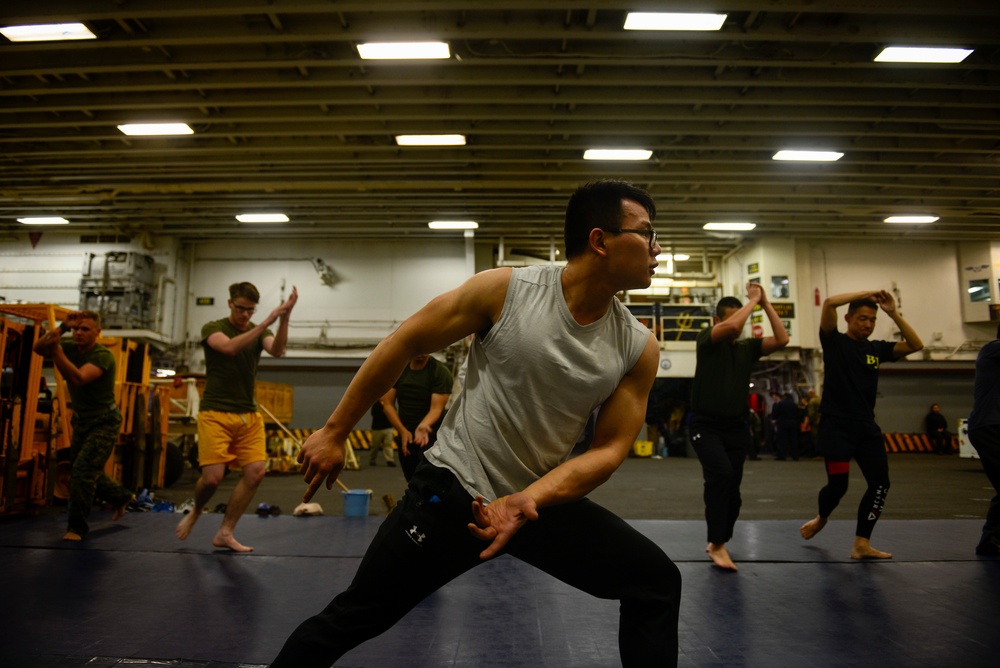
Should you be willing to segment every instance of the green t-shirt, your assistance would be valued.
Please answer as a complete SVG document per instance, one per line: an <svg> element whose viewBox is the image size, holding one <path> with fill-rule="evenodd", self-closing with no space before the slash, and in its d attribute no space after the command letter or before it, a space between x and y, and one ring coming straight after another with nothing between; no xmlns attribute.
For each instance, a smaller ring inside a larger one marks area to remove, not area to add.
<svg viewBox="0 0 1000 668"><path fill-rule="evenodd" d="M116 365L112 352L104 346L97 344L84 354L80 352L77 345L71 339L60 342L66 357L78 368L90 363L103 371L102 375L92 382L79 386L67 383L74 416L74 420L90 420L112 411L117 412L114 392Z"/></svg>
<svg viewBox="0 0 1000 668"><path fill-rule="evenodd" d="M413 431L430 409L432 394L450 394L453 386L452 374L446 365L432 357L422 370L414 371L407 366L394 386L396 390L397 411L403 424L408 430Z"/></svg>
<svg viewBox="0 0 1000 668"><path fill-rule="evenodd" d="M727 339L712 344L710 326L698 333L696 347L696 369L692 389L691 408L694 413L725 418L743 418L748 414L749 380L754 363L761 357L763 340L758 338L740 339L734 343Z"/></svg>
<svg viewBox="0 0 1000 668"><path fill-rule="evenodd" d="M211 410L238 413L251 413L257 410L254 388L258 362L263 350L263 339L274 334L269 329L265 330L264 334L249 346L235 355L226 355L217 351L207 344L207 338L216 332L221 332L231 339L243 333L234 326L229 318L206 323L201 330L201 341L204 351L206 363L206 383L199 410ZM251 322L247 329L252 329L255 325Z"/></svg>

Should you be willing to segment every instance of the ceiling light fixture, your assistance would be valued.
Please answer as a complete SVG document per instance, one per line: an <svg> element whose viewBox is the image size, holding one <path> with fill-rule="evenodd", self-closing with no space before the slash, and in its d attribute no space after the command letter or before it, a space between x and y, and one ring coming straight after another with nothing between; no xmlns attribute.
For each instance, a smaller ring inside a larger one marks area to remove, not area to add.
<svg viewBox="0 0 1000 668"><path fill-rule="evenodd" d="M399 146L462 146L466 144L466 136L459 134L441 134L437 135L398 135L394 138Z"/></svg>
<svg viewBox="0 0 1000 668"><path fill-rule="evenodd" d="M625 30L693 31L715 31L720 30L727 17L726 14L694 13L638 12L628 12L624 26Z"/></svg>
<svg viewBox="0 0 1000 668"><path fill-rule="evenodd" d="M936 222L939 218L938 216L928 215L920 215L909 214L905 215L900 215L890 216L884 219L883 223L894 224L928 224Z"/></svg>
<svg viewBox="0 0 1000 668"><path fill-rule="evenodd" d="M471 230L478 229L479 225L476 221L432 221L427 224L430 229L441 230Z"/></svg>
<svg viewBox="0 0 1000 668"><path fill-rule="evenodd" d="M656 257L657 261L662 262L674 261L678 262L690 260L690 255L680 253L674 254L666 253L662 253Z"/></svg>
<svg viewBox="0 0 1000 668"><path fill-rule="evenodd" d="M650 159L653 151L642 149L587 149L583 155L584 160L626 161L641 161Z"/></svg>
<svg viewBox="0 0 1000 668"><path fill-rule="evenodd" d="M960 63L972 53L974 49L952 48L918 47L887 47L874 58L874 62L917 63L932 63L951 64Z"/></svg>
<svg viewBox="0 0 1000 668"><path fill-rule="evenodd" d="M189 135L194 133L193 129L184 123L139 123L137 124L123 124L117 126L120 131L129 136L159 136L182 135Z"/></svg>
<svg viewBox="0 0 1000 668"><path fill-rule="evenodd" d="M401 59L446 59L450 58L449 44L442 42L373 42L369 43L358 44L357 48L361 58L366 60Z"/></svg>
<svg viewBox="0 0 1000 668"><path fill-rule="evenodd" d="M282 223L290 221L288 216L282 213L256 213L254 214L241 214L236 216L237 220L242 223Z"/></svg>
<svg viewBox="0 0 1000 668"><path fill-rule="evenodd" d="M66 219L61 217L51 216L46 217L29 217L17 218L17 221L26 225L64 225L70 222Z"/></svg>
<svg viewBox="0 0 1000 668"><path fill-rule="evenodd" d="M756 224L748 222L708 222L702 228L707 231L749 231L755 229Z"/></svg>
<svg viewBox="0 0 1000 668"><path fill-rule="evenodd" d="M840 152L811 150L780 150L772 156L772 160L779 161L800 161L823 162L830 162L839 160L844 154Z"/></svg>
<svg viewBox="0 0 1000 668"><path fill-rule="evenodd" d="M54 41L71 40L96 39L96 35L91 32L83 23L64 23L60 24L45 24L10 26L0 28L0 33L12 42Z"/></svg>

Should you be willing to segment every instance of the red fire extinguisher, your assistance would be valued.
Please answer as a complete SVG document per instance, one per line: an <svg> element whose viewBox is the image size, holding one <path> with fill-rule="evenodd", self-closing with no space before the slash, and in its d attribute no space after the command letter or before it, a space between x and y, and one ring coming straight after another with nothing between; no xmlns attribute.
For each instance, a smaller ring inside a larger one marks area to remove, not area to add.
<svg viewBox="0 0 1000 668"><path fill-rule="evenodd" d="M815 306L821 306L820 292L818 288L814 288L814 300Z"/></svg>

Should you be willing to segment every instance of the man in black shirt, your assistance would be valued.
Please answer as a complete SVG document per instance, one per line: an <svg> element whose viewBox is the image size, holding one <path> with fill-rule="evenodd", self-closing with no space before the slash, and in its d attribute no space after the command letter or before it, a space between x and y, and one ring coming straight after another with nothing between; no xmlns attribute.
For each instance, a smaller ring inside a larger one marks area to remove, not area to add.
<svg viewBox="0 0 1000 668"><path fill-rule="evenodd" d="M725 545L732 537L741 506L740 488L746 454L751 436L747 422L750 377L753 366L759 358L783 348L789 341L789 335L759 283L747 283L747 304L734 297L722 297L716 308L712 327L701 331L697 338L696 358L697 364L692 389L690 434L692 443L703 469L708 544L705 550L716 567L736 572L736 567ZM747 321L758 304L767 316L774 335L764 338L738 339Z"/></svg>
<svg viewBox="0 0 1000 668"><path fill-rule="evenodd" d="M784 461L790 456L797 461L799 457L798 439L800 432L800 421L798 407L791 393L785 393L780 401L776 402L772 407L771 418L775 423L776 431L776 440L777 460Z"/></svg>
<svg viewBox="0 0 1000 668"><path fill-rule="evenodd" d="M847 490L851 457L856 460L868 485L858 509L856 535L851 557L855 559L875 558L882 559L891 558L892 554L877 550L870 545L871 533L882 511L889 486L888 463L881 431L874 419L879 363L894 361L924 348L920 338L898 312L892 295L885 290L847 293L829 297L824 303L820 323L820 340L823 348L825 377L821 411L823 416L819 437L819 448L825 460L828 482L819 494L819 514L800 528L801 535L808 540L821 530ZM879 308L896 324L902 335L903 341L870 341ZM849 303L846 334L838 331L836 308Z"/></svg>
<svg viewBox="0 0 1000 668"><path fill-rule="evenodd" d="M935 403L931 407L929 412L925 417L924 422L925 432L936 454L943 455L950 454L952 448L951 443L952 438L948 430L948 421L940 411L940 405Z"/></svg>

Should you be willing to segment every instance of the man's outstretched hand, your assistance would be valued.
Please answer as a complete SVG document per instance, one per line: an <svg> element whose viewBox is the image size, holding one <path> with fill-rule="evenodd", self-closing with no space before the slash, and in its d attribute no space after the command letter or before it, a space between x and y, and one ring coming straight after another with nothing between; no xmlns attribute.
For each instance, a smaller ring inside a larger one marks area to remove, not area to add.
<svg viewBox="0 0 1000 668"><path fill-rule="evenodd" d="M481 540L490 541L490 545L479 555L484 560L495 556L527 521L538 519L538 514L535 502L529 495L520 492L512 495L501 497L489 504L479 495L473 502L471 506L476 523L468 525L471 533Z"/></svg>
<svg viewBox="0 0 1000 668"><path fill-rule="evenodd" d="M325 427L311 434L303 445L297 459L299 463L303 464L304 472L304 479L309 487L303 496L303 503L308 503L325 480L327 490L331 489L344 466L345 460L345 442L337 443Z"/></svg>

